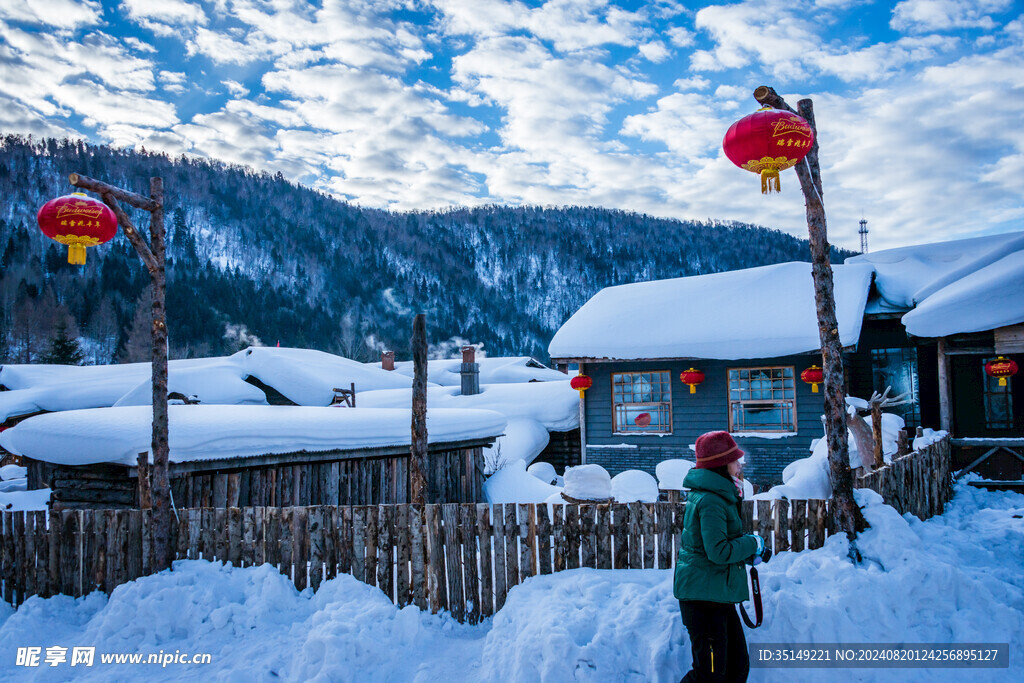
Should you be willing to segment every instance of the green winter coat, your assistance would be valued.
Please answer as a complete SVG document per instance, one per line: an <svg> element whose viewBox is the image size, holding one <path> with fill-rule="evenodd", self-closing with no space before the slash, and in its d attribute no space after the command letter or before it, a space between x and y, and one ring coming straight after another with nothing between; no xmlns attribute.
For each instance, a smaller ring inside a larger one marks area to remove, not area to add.
<svg viewBox="0 0 1024 683"><path fill-rule="evenodd" d="M739 506L740 501L734 484L711 470L694 468L689 471L684 480L684 487L691 489L687 496L684 523L674 578L674 596L680 600L698 600L725 603L741 603L749 598L745 563L751 561L757 549L757 541L751 536L743 535Z"/></svg>

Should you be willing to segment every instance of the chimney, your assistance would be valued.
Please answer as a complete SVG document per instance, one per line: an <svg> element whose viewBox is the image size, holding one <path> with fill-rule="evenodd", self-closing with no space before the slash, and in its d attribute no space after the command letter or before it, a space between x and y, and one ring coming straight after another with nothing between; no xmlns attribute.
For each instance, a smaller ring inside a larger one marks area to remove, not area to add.
<svg viewBox="0 0 1024 683"><path fill-rule="evenodd" d="M475 362L475 346L462 346L462 362L460 370L461 378L461 391L462 395L474 395L480 393L479 378L479 364Z"/></svg>
<svg viewBox="0 0 1024 683"><path fill-rule="evenodd" d="M395 356L394 351L386 351L381 353L381 366L383 370L392 371L395 369L394 358Z"/></svg>

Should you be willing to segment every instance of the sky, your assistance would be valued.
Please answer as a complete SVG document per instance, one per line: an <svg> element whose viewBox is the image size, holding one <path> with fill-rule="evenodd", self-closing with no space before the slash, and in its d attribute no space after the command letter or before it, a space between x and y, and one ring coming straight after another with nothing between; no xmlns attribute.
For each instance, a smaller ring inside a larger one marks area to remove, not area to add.
<svg viewBox="0 0 1024 683"><path fill-rule="evenodd" d="M771 85L793 106L806 96L814 101L830 242L859 250L858 222L868 220L870 250L1024 229L1024 7L1020 0L908 0L892 3L845 0L759 0L713 4L595 0L506 1L502 0L0 0L0 132L82 138L92 142L217 159L275 173L357 204L402 211L477 204L586 205L637 211L660 217L746 221L806 236L804 202L793 170L782 173L782 195L761 196L758 176L733 166L722 153L721 141L730 124L759 108L751 94L758 85Z"/></svg>

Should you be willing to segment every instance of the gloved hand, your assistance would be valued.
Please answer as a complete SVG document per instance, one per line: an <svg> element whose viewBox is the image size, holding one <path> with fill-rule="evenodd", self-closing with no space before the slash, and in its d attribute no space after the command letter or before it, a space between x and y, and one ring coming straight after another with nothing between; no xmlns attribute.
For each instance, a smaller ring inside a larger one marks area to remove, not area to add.
<svg viewBox="0 0 1024 683"><path fill-rule="evenodd" d="M763 538L757 535L751 534L749 535L757 541L757 549L756 549L752 564L755 566L769 560L772 554L771 548L767 546Z"/></svg>

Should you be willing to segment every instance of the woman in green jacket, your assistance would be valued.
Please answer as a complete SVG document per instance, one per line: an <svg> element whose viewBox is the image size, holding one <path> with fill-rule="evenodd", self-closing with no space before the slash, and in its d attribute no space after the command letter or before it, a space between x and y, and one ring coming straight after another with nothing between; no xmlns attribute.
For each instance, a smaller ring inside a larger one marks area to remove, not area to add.
<svg viewBox="0 0 1024 683"><path fill-rule="evenodd" d="M684 682L723 681L745 681L749 671L749 660L745 638L735 605L748 599L746 563L766 561L772 554L758 535L743 534L740 512L742 493L740 458L744 455L728 432L716 431L701 435L696 442L696 467L690 470L684 480L684 487L689 489L674 581L674 595L680 602L682 619L690 637L693 660L692 670L683 678Z"/></svg>

